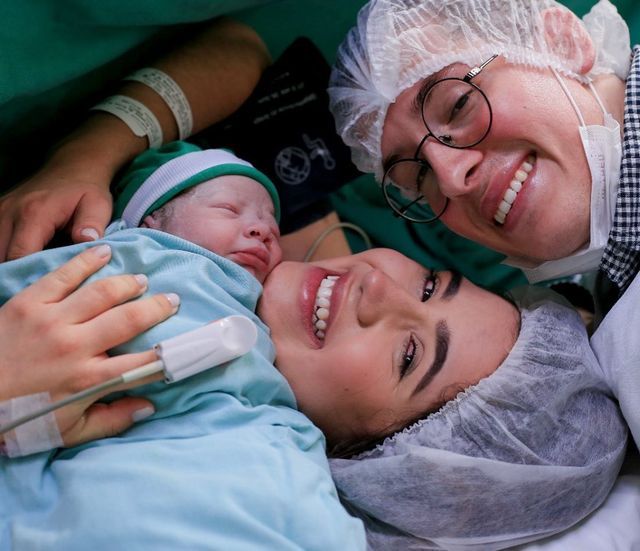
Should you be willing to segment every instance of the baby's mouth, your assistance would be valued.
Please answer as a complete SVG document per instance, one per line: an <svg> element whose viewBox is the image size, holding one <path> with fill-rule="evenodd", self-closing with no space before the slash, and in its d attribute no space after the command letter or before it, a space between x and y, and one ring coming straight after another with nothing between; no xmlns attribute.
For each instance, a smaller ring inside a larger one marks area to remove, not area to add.
<svg viewBox="0 0 640 551"><path fill-rule="evenodd" d="M506 191L494 215L494 221L500 225L503 225L516 199L518 194L521 190L525 181L535 165L535 158L533 155L529 155L525 161L521 165L516 172L513 179L510 183L509 187Z"/></svg>
<svg viewBox="0 0 640 551"><path fill-rule="evenodd" d="M325 334L330 313L331 301L331 297L333 292L333 288L339 276L335 275L327 275L321 282L317 291L314 310L312 316L312 325L314 329L315 336L320 340L324 340Z"/></svg>

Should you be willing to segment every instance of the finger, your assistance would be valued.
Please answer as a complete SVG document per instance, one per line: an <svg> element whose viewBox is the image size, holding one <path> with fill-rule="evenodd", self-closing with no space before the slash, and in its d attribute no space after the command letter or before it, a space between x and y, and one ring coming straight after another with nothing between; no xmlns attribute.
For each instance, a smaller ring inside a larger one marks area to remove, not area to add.
<svg viewBox="0 0 640 551"><path fill-rule="evenodd" d="M110 357L103 353L102 358L89 362L85 362L81 368L74 371L72 380L64 384L58 384L55 389L50 386L45 386L44 390L49 390L53 401L57 401L68 397L70 394L83 391L111 380L131 370L145 366L157 360L157 356L154 350L150 349L142 352L124 354ZM164 372L160 371L142 379L124 384L112 385L100 392L94 392L84 399L75 404L76 409L81 412L94 402L105 396L115 392L144 385L153 382L163 380ZM64 415L73 417L67 411ZM62 408L61 413L66 411ZM33 384L37 385L38 381Z"/></svg>
<svg viewBox="0 0 640 551"><path fill-rule="evenodd" d="M7 248L7 259L12 260L43 250L44 246L53 238L58 223L58 219L50 217L56 215L43 216L42 213L24 214L17 219L14 225L12 235Z"/></svg>
<svg viewBox="0 0 640 551"><path fill-rule="evenodd" d="M148 283L147 278L143 274L133 275L127 274L112 276L92 282L78 289L68 296L64 302L65 318L74 323L82 323L92 319L104 313L113 307L126 302L142 294L147 288Z"/></svg>
<svg viewBox="0 0 640 551"><path fill-rule="evenodd" d="M100 351L107 350L127 341L172 315L178 310L179 298L172 294L166 295L160 294L145 299L141 299L118 306L111 309L83 325L84 337L85 341L93 350Z"/></svg>
<svg viewBox="0 0 640 551"><path fill-rule="evenodd" d="M96 383L114 378L134 369L142 367L157 360L157 355L154 350L146 350L148 351L120 355L111 357L101 362L95 370ZM114 392L142 386L149 383L159 381L164 379L164 372L159 372L143 379L111 388L96 396L101 397Z"/></svg>
<svg viewBox="0 0 640 551"><path fill-rule="evenodd" d="M127 397L115 401L109 404L95 403L87 409L82 417L75 425L64 432L63 439L65 446L72 446L97 439L110 437L122 432L137 422L153 414L154 410L152 403L146 399L134 397Z"/></svg>
<svg viewBox="0 0 640 551"><path fill-rule="evenodd" d="M107 263L111 255L111 249L107 244L85 250L55 270L44 276L20 293L27 300L48 303L59 302L73 292L86 279Z"/></svg>
<svg viewBox="0 0 640 551"><path fill-rule="evenodd" d="M71 229L71 237L73 242L77 243L95 240L104 235L104 231L111 217L112 209L112 205L111 198L101 194L90 193L86 193L78 203L73 219Z"/></svg>

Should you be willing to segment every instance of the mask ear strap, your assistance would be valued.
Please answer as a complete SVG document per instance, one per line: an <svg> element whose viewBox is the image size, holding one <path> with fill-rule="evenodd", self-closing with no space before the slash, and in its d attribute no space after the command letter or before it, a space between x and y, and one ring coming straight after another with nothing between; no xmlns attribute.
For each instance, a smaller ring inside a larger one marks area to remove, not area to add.
<svg viewBox="0 0 640 551"><path fill-rule="evenodd" d="M591 79L589 77L588 84L589 86L591 91L595 97L597 102L601 109L603 113L603 114L607 114L606 108L605 107L593 84Z"/></svg>
<svg viewBox="0 0 640 551"><path fill-rule="evenodd" d="M560 76L554 68L550 67L551 70L571 104L580 122L580 126L585 127L586 125L585 121L575 101L569 91L564 82Z"/></svg>

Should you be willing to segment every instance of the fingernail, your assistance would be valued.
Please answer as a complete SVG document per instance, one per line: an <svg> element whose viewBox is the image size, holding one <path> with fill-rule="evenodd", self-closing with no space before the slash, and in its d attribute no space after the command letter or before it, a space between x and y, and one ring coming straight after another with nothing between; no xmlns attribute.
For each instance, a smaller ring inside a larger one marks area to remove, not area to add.
<svg viewBox="0 0 640 551"><path fill-rule="evenodd" d="M139 285L143 288L147 288L148 284L148 279L146 275L142 274L137 274L134 276Z"/></svg>
<svg viewBox="0 0 640 551"><path fill-rule="evenodd" d="M180 298L177 294L173 293L168 293L165 295L170 304L175 308L177 308L180 304Z"/></svg>
<svg viewBox="0 0 640 551"><path fill-rule="evenodd" d="M148 406L134 411L131 417L134 423L141 421L149 417L155 413L154 407Z"/></svg>
<svg viewBox="0 0 640 551"><path fill-rule="evenodd" d="M93 228L85 228L80 231L80 235L81 235L90 239L91 240L96 240L100 238L99 234L97 230Z"/></svg>
<svg viewBox="0 0 640 551"><path fill-rule="evenodd" d="M104 244L99 246L92 249L92 250L99 258L103 258L108 257L111 253L111 248L108 244Z"/></svg>

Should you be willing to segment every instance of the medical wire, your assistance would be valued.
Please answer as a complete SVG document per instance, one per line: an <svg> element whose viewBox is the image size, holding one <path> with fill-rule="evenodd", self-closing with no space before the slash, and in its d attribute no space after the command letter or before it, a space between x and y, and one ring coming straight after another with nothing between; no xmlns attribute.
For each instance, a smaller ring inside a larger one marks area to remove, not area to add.
<svg viewBox="0 0 640 551"><path fill-rule="evenodd" d="M118 376L71 395L38 410L22 416L0 427L0 434L3 434L39 417L54 411L72 403L86 398L112 388L121 384L129 383L163 371L164 367L164 362L158 360L128 371Z"/></svg>
<svg viewBox="0 0 640 551"><path fill-rule="evenodd" d="M372 248L372 244L370 239L366 232L363 229L356 225L348 222L338 222L325 229L314 241L309 248L303 259L303 262L309 262L323 241L329 234L338 229L349 229L359 234L364 241L367 250Z"/></svg>

